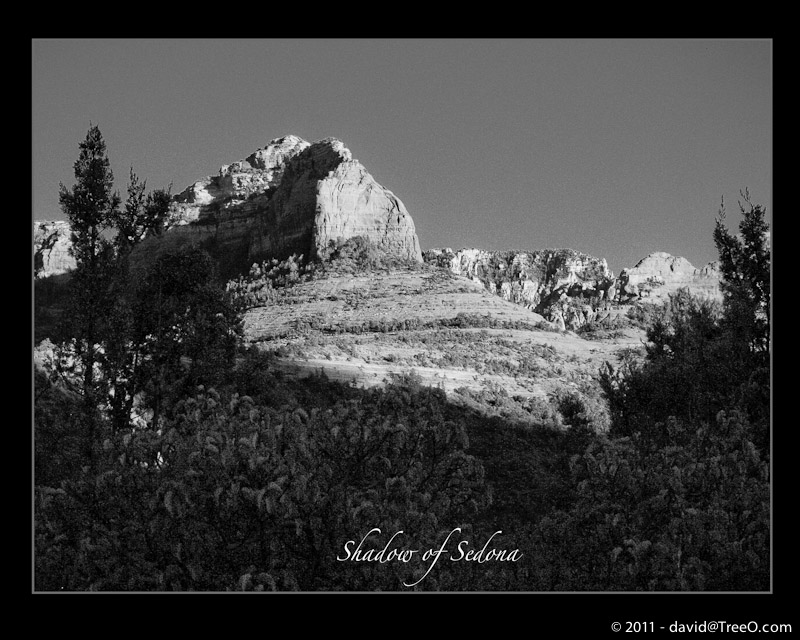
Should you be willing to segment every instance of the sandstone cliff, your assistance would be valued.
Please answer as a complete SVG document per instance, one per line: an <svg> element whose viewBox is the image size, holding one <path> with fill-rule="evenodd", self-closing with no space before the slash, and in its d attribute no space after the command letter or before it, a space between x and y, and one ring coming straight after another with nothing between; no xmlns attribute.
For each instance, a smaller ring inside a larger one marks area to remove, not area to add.
<svg viewBox="0 0 800 640"><path fill-rule="evenodd" d="M221 167L216 175L200 179L173 197L164 235L145 239L137 249L138 265L147 264L155 255L198 243L218 259L222 277L233 277L246 270L255 262L270 258L282 259L296 253L311 258L330 244L357 236L364 236L387 253L418 262L422 261L420 247L412 218L399 198L376 181L339 139L327 138L312 144L293 135L277 138L243 159ZM64 272L75 267L67 253L69 245L69 225L65 222L38 222L35 240L36 272L41 276Z"/></svg>
<svg viewBox="0 0 800 640"><path fill-rule="evenodd" d="M463 249L454 253L450 248L425 251L426 262L449 268L453 272L481 283L491 292L507 300L520 304L541 314L556 301L565 297L604 297L614 281L613 274L609 269L605 259L600 259L569 249L553 249L529 252L508 251L504 252L475 249Z"/></svg>
<svg viewBox="0 0 800 640"><path fill-rule="evenodd" d="M695 296L720 298L719 282L720 276L717 262L712 262L699 269L694 267L689 261L681 257L676 257L664 252L655 252L641 260L632 268L622 270L617 283L620 300L624 301L637 298L659 301L683 287L688 288Z"/></svg>
<svg viewBox="0 0 800 640"><path fill-rule="evenodd" d="M620 313L618 306L609 303L629 304L643 301L659 303L683 286L696 295L719 299L719 273L715 262L697 270L686 259L658 251L643 259L634 268L624 269L616 279L605 261L570 249L554 249L530 252L503 252L466 248L455 252L450 249L434 249L424 252L425 262L448 268L452 272L482 284L487 290L505 299L522 305L544 316L555 328L575 330L588 323L612 319Z"/></svg>
<svg viewBox="0 0 800 640"><path fill-rule="evenodd" d="M308 147L309 143L293 135L272 140L267 146L256 151L245 159L221 167L217 175L200 179L175 196L171 213L171 225L180 225L195 222L213 222L221 215L226 218L236 217L245 201L263 194L269 190L276 188L282 179L285 167L289 160Z"/></svg>
<svg viewBox="0 0 800 640"><path fill-rule="evenodd" d="M341 141L329 138L310 145L286 163L283 178L261 212L250 249L251 255L287 255L291 253L314 255L332 242L359 236L364 236L388 253L421 262L421 253L413 222L403 204L392 192L378 184Z"/></svg>
<svg viewBox="0 0 800 640"><path fill-rule="evenodd" d="M231 261L241 268L266 258L284 258L294 253L312 257L333 242L363 235L388 253L419 262L423 261L413 221L403 204L392 192L378 184L340 140L329 138L311 144L295 136L285 136L274 140L245 159L220 168L218 175L199 180L174 197L169 223L170 231L160 240L153 239L142 244L141 252L145 254L169 250L187 243L202 243L214 253Z"/></svg>
<svg viewBox="0 0 800 640"><path fill-rule="evenodd" d="M67 221L36 221L34 225L34 273L35 277L43 278L63 274L75 268L75 259L69 254L70 240L70 227Z"/></svg>

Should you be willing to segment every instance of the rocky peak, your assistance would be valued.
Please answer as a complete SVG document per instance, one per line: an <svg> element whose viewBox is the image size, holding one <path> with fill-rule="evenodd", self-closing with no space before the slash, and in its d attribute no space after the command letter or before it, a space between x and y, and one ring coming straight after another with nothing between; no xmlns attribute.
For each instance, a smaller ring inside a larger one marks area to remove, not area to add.
<svg viewBox="0 0 800 640"><path fill-rule="evenodd" d="M659 275L668 277L674 274L690 275L694 273L695 269L691 263L683 257L677 256L677 257L665 252L655 252L640 260L632 269L622 270L630 275L639 274L643 276Z"/></svg>
<svg viewBox="0 0 800 640"><path fill-rule="evenodd" d="M288 135L283 137L272 140L266 147L259 149L246 158L246 162L254 169L273 171L280 168L292 157L307 147L311 144L295 135ZM224 167L219 171L222 175Z"/></svg>
<svg viewBox="0 0 800 640"><path fill-rule="evenodd" d="M618 284L621 300L635 297L655 299L665 299L671 293L682 287L688 288L697 295L715 297L719 295L719 275L718 263L712 262L699 269L694 267L687 259L664 252L655 252L640 260L633 268L621 270Z"/></svg>
<svg viewBox="0 0 800 640"><path fill-rule="evenodd" d="M335 138L327 138L301 148L302 151L288 158L281 168L287 175L287 187L299 180L322 180L343 163L352 162L358 163L352 159L352 154L341 141Z"/></svg>
<svg viewBox="0 0 800 640"><path fill-rule="evenodd" d="M273 140L244 159L222 166L216 175L199 180L174 197L168 225L171 229L162 239L146 241L141 251L154 254L189 242L213 246L230 265L220 271L231 276L238 269L249 269L253 262L269 258L282 259L294 254L312 257L331 244L357 236L363 236L385 251L399 257L421 261L421 253L413 221L402 203L393 193L376 182L340 139L328 138L310 143L295 135L287 135Z"/></svg>
<svg viewBox="0 0 800 640"><path fill-rule="evenodd" d="M289 160L310 146L308 142L294 135L288 135L271 141L268 145L255 151L246 158L220 167L217 175L209 176L197 181L175 196L171 218L173 225L201 221L205 218L219 213L220 209L231 208L253 196L277 187L283 176L284 169Z"/></svg>
<svg viewBox="0 0 800 640"><path fill-rule="evenodd" d="M258 236L251 247L251 253L277 255L291 253L301 253L307 256L316 254L334 242L358 236L364 236L386 252L420 262L422 257L413 221L401 201L389 190L378 184L341 141L335 138L326 138L309 146L286 163L282 181L270 198L258 220Z"/></svg>
<svg viewBox="0 0 800 640"><path fill-rule="evenodd" d="M174 197L164 235L145 239L136 250L143 264L155 255L191 244L200 244L212 251L222 264L220 270L224 277L234 277L257 261L269 258L283 259L295 253L310 258L335 243L361 235L386 253L421 263L422 257L412 218L399 198L375 180L339 138L327 138L310 143L295 135L287 135L273 140L245 158L221 167L217 174L196 181ZM63 223L52 237L40 229L35 240L39 273L48 274L55 269L67 270L69 232L67 223Z"/></svg>

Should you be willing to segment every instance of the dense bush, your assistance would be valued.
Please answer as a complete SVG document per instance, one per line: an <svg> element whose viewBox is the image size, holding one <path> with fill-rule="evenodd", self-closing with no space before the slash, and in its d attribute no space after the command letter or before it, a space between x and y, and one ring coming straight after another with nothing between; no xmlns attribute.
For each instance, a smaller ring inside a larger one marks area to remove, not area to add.
<svg viewBox="0 0 800 640"><path fill-rule="evenodd" d="M559 567L549 566L551 588L642 589L685 590L764 590L769 588L769 420L770 410L769 359L769 254L765 244L764 211L758 206L742 207L741 237L731 237L718 217L715 238L721 259L725 297L722 307L680 291L657 310L647 332L648 340L645 362L625 361L621 367L607 366L600 379L609 403L612 440L590 445L584 454L573 462L573 482L578 488L577 500L570 509L549 519L538 533L542 550L570 547L570 560Z"/></svg>
<svg viewBox="0 0 800 640"><path fill-rule="evenodd" d="M253 264L248 274L227 282L226 289L232 299L234 306L241 311L275 302L281 295L281 289L285 288L310 277L314 270L314 264L305 262L303 256L293 255L282 261L274 259Z"/></svg>
<svg viewBox="0 0 800 640"><path fill-rule="evenodd" d="M472 519L488 502L481 463L466 453L468 442L463 425L445 419L445 396L438 390L411 386L391 386L384 390L331 396L318 407L299 406L285 389L277 407L273 400L203 390L177 404L161 430L135 430L105 442L103 464L97 475L85 475L54 488L40 488L37 498L37 589L153 589L208 590L231 589L395 589L416 579L411 568L395 563L384 566L336 562L347 540L376 526L385 531L410 531L407 541L419 548L447 535L450 525ZM306 392L332 383L310 380Z"/></svg>
<svg viewBox="0 0 800 640"><path fill-rule="evenodd" d="M416 261L387 252L368 238L361 236L356 236L347 239L331 240L328 246L317 252L315 263L319 269L326 273L351 274L398 268L416 270L421 267Z"/></svg>
<svg viewBox="0 0 800 640"><path fill-rule="evenodd" d="M532 535L529 549L535 560L539 587L544 590L608 590L713 591L766 590L770 585L769 468L747 436L748 424L739 413L720 413L712 424L688 428L675 419L662 426L666 441L659 449L642 442L642 436L591 443L584 453L573 458L570 484L578 490L569 509L548 514Z"/></svg>

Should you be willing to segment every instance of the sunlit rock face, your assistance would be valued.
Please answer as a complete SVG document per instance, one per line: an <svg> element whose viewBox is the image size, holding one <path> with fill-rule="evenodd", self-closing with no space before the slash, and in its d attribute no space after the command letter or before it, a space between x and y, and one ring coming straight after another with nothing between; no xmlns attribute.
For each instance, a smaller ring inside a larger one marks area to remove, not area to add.
<svg viewBox="0 0 800 640"><path fill-rule="evenodd" d="M226 217L235 217L244 202L278 186L282 178L287 161L311 145L293 134L272 140L267 146L257 150L245 159L220 167L218 174L200 179L175 196L171 213L171 224L177 225L195 222L210 222L222 214Z"/></svg>
<svg viewBox="0 0 800 640"><path fill-rule="evenodd" d="M633 268L621 270L617 285L620 299L624 300L638 298L653 301L665 299L680 288L688 288L693 294L703 297L715 298L720 296L719 286L720 278L718 263L712 262L701 268L695 268L687 259L662 252L655 252L640 260Z"/></svg>
<svg viewBox="0 0 800 640"><path fill-rule="evenodd" d="M358 236L364 237L388 254L418 262L423 260L413 220L400 199L377 182L339 139L327 138L311 144L293 134L273 140L244 159L222 166L216 175L198 180L173 197L163 235L146 238L135 250L136 269L147 265L158 255L192 245L201 245L217 259L223 275L232 276L247 270L256 261L272 258L282 259L296 253L310 259L332 244ZM35 230L35 255L39 274L62 273L75 267L69 255L69 225L65 223L42 223Z"/></svg>
<svg viewBox="0 0 800 640"><path fill-rule="evenodd" d="M452 272L469 278L484 285L487 290L509 300L541 313L555 301L568 296L604 296L614 280L606 261L571 249L552 249L528 252L506 251L488 251L471 248L465 248L455 252L448 248L425 251L425 261L436 265L448 267Z"/></svg>
<svg viewBox="0 0 800 640"><path fill-rule="evenodd" d="M495 251L467 248L456 251L447 248L427 250L424 254L425 261L437 265L481 284L492 293L533 310L551 322L555 328L576 330L585 324L600 321L609 315L607 302L628 303L646 302L657 303L665 301L669 295L684 287L696 296L720 299L718 263L710 263L698 270L685 259L662 252L653 253L616 277L608 268L606 260L569 249L551 249L529 252Z"/></svg>
<svg viewBox="0 0 800 640"><path fill-rule="evenodd" d="M352 155L342 142L334 138L329 138L310 145L287 162L281 182L270 196L258 218L257 234L251 246L251 253L277 255L295 253L314 255L333 242L359 236L367 238L384 251L403 258L422 261L421 253L413 221L402 202L390 191L380 185Z"/></svg>
<svg viewBox="0 0 800 640"><path fill-rule="evenodd" d="M331 242L357 236L364 236L388 253L421 262L422 256L413 221L401 200L390 191L378 184L357 160L348 160L341 163L317 185L317 214L314 221L314 241L317 250L324 248Z"/></svg>
<svg viewBox="0 0 800 640"><path fill-rule="evenodd" d="M272 141L246 158L220 168L218 174L197 181L175 196L170 212L169 231L164 237L143 243L140 254L155 254L190 243L198 243L211 249L217 256L246 268L255 261L270 258L284 258L293 254L313 257L332 242L343 241L356 236L363 236L388 253L420 262L422 258L413 220L400 199L376 181L340 140L329 137L312 144L296 136L290 135Z"/></svg>
<svg viewBox="0 0 800 640"><path fill-rule="evenodd" d="M35 221L34 226L34 277L43 278L63 274L74 269L76 265L75 260L68 252L71 245L69 223L65 221Z"/></svg>

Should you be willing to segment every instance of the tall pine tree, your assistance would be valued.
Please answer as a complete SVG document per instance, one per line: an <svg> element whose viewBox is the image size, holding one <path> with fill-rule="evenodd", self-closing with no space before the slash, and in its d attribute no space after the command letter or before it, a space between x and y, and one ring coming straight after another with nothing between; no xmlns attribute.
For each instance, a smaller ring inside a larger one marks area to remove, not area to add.
<svg viewBox="0 0 800 640"><path fill-rule="evenodd" d="M76 267L72 275L72 293L64 327L65 335L74 340L76 358L82 374L83 416L87 433L86 452L90 465L94 467L95 447L99 439L100 419L98 412L98 398L102 395L101 380L96 371L108 308L113 302L110 290L113 281L114 263L114 250L106 232L111 228L118 213L120 198L117 192L113 191L114 179L102 134L97 126L91 125L84 142L79 144L80 154L74 165L75 184L70 189L60 184L60 205L70 224L71 232L71 252L76 261Z"/></svg>
<svg viewBox="0 0 800 640"><path fill-rule="evenodd" d="M725 226L724 221L726 217L724 203L716 220L714 238L720 257L720 268L722 275L722 288L725 298L726 316L737 333L746 338L746 344L750 351L763 354L769 352L771 298L769 226L766 217L766 210L760 205L753 205L746 190L742 195L745 203L738 203L743 217L739 224L739 236L732 235Z"/></svg>
<svg viewBox="0 0 800 640"><path fill-rule="evenodd" d="M714 238L720 256L721 288L724 295L724 312L721 324L724 336L729 365L741 373L733 389L736 403L745 411L754 427L756 443L766 450L769 442L771 350L771 254L769 226L764 206L751 203L749 192L745 190L742 195L744 202L738 202L742 218L738 226L740 234L734 235L726 228L724 202L717 217Z"/></svg>

